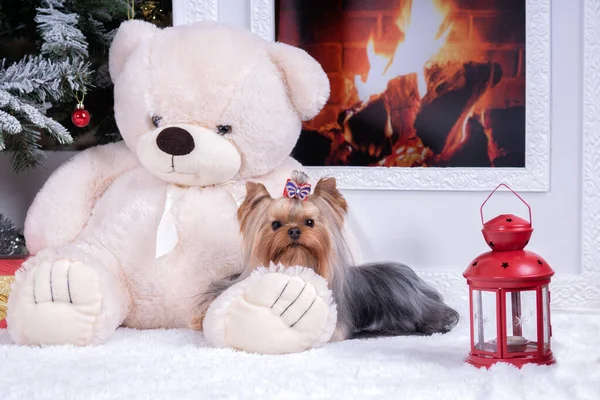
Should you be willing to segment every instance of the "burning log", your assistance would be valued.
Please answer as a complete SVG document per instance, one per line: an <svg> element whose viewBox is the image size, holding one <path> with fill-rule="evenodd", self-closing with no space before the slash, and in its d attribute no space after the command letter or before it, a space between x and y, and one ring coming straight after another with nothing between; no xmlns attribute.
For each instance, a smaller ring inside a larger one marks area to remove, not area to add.
<svg viewBox="0 0 600 400"><path fill-rule="evenodd" d="M397 144L392 151L392 154L377 163L377 166L392 167L412 167L427 166L433 162L433 153L428 148L424 147L420 139L416 137L414 137L401 144Z"/></svg>
<svg viewBox="0 0 600 400"><path fill-rule="evenodd" d="M495 167L525 167L526 131L526 115L524 106L517 106L504 109L493 109L486 111L484 121L484 127L488 132L488 138L493 138L493 149L495 150L490 156L492 162Z"/></svg>
<svg viewBox="0 0 600 400"><path fill-rule="evenodd" d="M390 153L392 145L392 129L389 110L385 97L382 95L374 95L365 103L359 103L350 109L343 112L340 117L344 140L360 153L364 153L366 159L370 162L375 162L382 156Z"/></svg>
<svg viewBox="0 0 600 400"><path fill-rule="evenodd" d="M465 134L466 138L455 151L451 154L447 160L438 161L438 166L445 167L490 167L491 163L488 151L489 146L488 141L488 137L485 132L482 124L474 117L468 117L464 125Z"/></svg>
<svg viewBox="0 0 600 400"><path fill-rule="evenodd" d="M414 125L420 105L420 96L418 86L417 73L397 77L389 81L386 90L383 95L388 105L393 133L392 137L392 141L401 145L406 143L406 141L416 136Z"/></svg>
<svg viewBox="0 0 600 400"><path fill-rule="evenodd" d="M453 154L462 146L466 139L464 128L473 107L487 90L499 82L502 76L500 64L468 62L460 65L448 63L433 65L428 72L428 91L421 103L421 109L415 121L416 133L423 142L425 146L429 148L437 155L440 162L446 162L451 159Z"/></svg>
<svg viewBox="0 0 600 400"><path fill-rule="evenodd" d="M322 166L331 152L332 146L332 139L314 130L302 130L301 134L294 148L291 153L291 156L304 166Z"/></svg>
<svg viewBox="0 0 600 400"><path fill-rule="evenodd" d="M334 146L330 155L327 159L324 165L333 166L363 165L367 164L361 164L360 155L357 159L356 154L357 154L349 144L344 141Z"/></svg>
<svg viewBox="0 0 600 400"><path fill-rule="evenodd" d="M458 167L490 167L496 161L502 164L516 161L505 158L507 145L516 151L523 148L519 141L499 146L493 138L496 134L492 130L503 129L507 132L500 140L507 141L514 126L507 126L503 128L490 127L485 124L495 118L498 113L485 113L486 123L476 114L478 102L490 88L500 81L502 73L498 64L469 62L465 63L435 64L427 70L428 91L424 98L420 98L417 74L409 74L391 79L382 93L371 96L366 102L358 102L339 114L338 121L321 127L317 130L305 130L292 155L305 165L322 165L339 166L350 165L400 167L433 166Z"/></svg>
<svg viewBox="0 0 600 400"><path fill-rule="evenodd" d="M420 98L416 73L397 77L388 82L386 89L383 93L371 96L367 102L357 104L340 114L339 123L342 127L345 141L354 149L352 158L360 165L370 165L391 154L394 146L405 145L409 139L417 137L414 126L420 103Z"/></svg>

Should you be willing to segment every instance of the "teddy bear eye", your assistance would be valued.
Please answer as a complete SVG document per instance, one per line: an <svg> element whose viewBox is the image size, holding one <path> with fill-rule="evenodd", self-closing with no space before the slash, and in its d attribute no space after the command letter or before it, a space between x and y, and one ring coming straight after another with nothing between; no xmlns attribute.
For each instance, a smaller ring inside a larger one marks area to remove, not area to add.
<svg viewBox="0 0 600 400"><path fill-rule="evenodd" d="M232 129L231 125L217 125L216 129L218 134L223 135L231 133Z"/></svg>
<svg viewBox="0 0 600 400"><path fill-rule="evenodd" d="M160 122L162 118L163 117L156 115L154 115L151 117L153 125L156 127L158 127Z"/></svg>

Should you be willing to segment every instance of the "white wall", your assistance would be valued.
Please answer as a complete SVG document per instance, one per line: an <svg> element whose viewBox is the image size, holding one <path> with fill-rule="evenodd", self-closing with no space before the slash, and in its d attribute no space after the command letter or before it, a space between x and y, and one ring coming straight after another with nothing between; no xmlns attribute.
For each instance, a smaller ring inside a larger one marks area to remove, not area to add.
<svg viewBox="0 0 600 400"><path fill-rule="evenodd" d="M552 152L551 157L551 190L546 193L520 193L532 207L535 232L528 249L538 252L550 263L557 273L577 273L580 268L580 206L582 110L582 42L581 31L583 11L582 0L552 0L552 6L551 115ZM488 192L471 192L345 191L351 207L354 226L358 229L365 258L372 260L392 259L405 262L420 270L462 272L471 259L487 249L481 235L479 209ZM11 172L6 155L0 153L0 211L22 225L27 206L52 169L65 160L68 154L49 154L48 169L40 169L27 174L15 175ZM248 27L249 0L220 0L220 16L222 20ZM506 210L526 217L526 208L507 193L497 193L485 208L488 218Z"/></svg>

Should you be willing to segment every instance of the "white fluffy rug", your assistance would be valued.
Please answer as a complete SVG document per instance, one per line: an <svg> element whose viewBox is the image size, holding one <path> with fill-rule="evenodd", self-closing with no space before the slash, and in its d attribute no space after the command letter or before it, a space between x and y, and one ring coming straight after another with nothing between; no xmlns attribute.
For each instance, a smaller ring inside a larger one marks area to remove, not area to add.
<svg viewBox="0 0 600 400"><path fill-rule="evenodd" d="M145 399L387 399L468 400L473 399L600 400L600 316L565 315L553 314L553 347L559 363L551 367L527 366L520 370L507 365L496 365L490 371L476 369L462 362L468 351L468 322L464 319L454 332L441 336L413 338L404 337L347 341L299 354L280 356L261 356L205 347L203 336L186 330L164 331L139 331L119 329L108 344L92 348L77 348L69 346L38 348L18 347L12 344L5 330L0 330L0 399L32 400L37 399Z"/></svg>

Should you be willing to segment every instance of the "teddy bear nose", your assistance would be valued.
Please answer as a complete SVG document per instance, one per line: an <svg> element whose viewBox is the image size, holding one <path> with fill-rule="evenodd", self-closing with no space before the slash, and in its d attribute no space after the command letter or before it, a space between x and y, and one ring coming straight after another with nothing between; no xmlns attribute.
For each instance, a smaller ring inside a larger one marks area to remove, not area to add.
<svg viewBox="0 0 600 400"><path fill-rule="evenodd" d="M157 146L161 151L174 156L181 156L189 154L194 150L195 146L194 140L191 134L187 131L178 127L167 127L160 132L156 139Z"/></svg>

